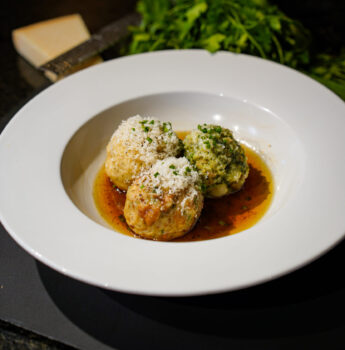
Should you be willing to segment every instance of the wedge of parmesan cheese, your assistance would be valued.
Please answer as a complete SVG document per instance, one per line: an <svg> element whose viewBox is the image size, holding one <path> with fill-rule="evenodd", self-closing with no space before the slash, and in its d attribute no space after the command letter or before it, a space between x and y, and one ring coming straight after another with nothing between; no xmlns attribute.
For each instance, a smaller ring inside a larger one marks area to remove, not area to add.
<svg viewBox="0 0 345 350"><path fill-rule="evenodd" d="M34 66L38 67L76 46L90 38L90 34L82 18L79 14L74 14L44 21L20 28L16 29L12 32L12 38L16 51ZM77 69L84 68L93 64L102 62L101 56L97 56L89 60ZM48 78L54 81L60 78L53 74L49 74Z"/></svg>

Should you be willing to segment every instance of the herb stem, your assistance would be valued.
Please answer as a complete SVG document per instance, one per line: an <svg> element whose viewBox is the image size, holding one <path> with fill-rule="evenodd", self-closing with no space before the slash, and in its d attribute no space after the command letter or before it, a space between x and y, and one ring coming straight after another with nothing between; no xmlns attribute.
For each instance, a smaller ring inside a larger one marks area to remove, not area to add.
<svg viewBox="0 0 345 350"><path fill-rule="evenodd" d="M279 57L279 59L280 63L284 64L284 58L283 51L278 39L277 39L276 35L273 34L272 37L272 39L276 46Z"/></svg>

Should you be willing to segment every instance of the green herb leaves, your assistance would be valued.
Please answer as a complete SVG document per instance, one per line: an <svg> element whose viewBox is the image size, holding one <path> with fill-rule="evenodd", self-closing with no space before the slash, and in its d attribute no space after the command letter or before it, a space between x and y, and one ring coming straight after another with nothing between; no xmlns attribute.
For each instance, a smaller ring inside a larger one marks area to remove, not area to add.
<svg viewBox="0 0 345 350"><path fill-rule="evenodd" d="M273 60L300 70L327 86L345 100L344 51L335 58L325 54L310 56L310 48L311 36L308 30L299 22L288 17L275 5L266 0L139 0L137 4L137 11L141 14L143 19L140 26L131 28L130 44L122 48L122 54L133 54L156 50L201 48L213 52L221 50L254 55ZM166 125L164 132L168 132L169 125ZM148 127L144 127L147 131Z"/></svg>
<svg viewBox="0 0 345 350"><path fill-rule="evenodd" d="M301 64L305 64L308 59L309 34L300 23L289 18L276 7L263 0L158 0L139 0L137 8L143 18L142 25L132 28L132 41L127 53L131 54L155 50L170 49L203 48L211 52L222 50L247 53L264 57L295 67Z"/></svg>

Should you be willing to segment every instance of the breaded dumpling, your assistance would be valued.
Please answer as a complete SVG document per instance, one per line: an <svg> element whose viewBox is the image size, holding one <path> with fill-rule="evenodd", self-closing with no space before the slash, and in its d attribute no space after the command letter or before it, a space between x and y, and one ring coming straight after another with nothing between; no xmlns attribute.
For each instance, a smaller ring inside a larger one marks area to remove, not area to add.
<svg viewBox="0 0 345 350"><path fill-rule="evenodd" d="M146 118L137 115L122 122L112 136L110 141L107 146L107 156L105 164L105 171L114 185L123 190L127 190L132 181L144 170L150 167L158 160L173 156L178 156L182 152L183 144L172 130L171 122L162 122L155 118L148 117Z"/></svg>
<svg viewBox="0 0 345 350"><path fill-rule="evenodd" d="M206 197L220 197L238 191L243 185L249 173L249 168L244 150L234 137L230 130L216 125L210 125L204 124L198 126L198 130L194 130L184 138L185 156L196 169L199 173L203 184L204 193Z"/></svg>
<svg viewBox="0 0 345 350"><path fill-rule="evenodd" d="M203 196L200 189L200 182L198 173L192 167L185 157L181 158L170 157L166 159L157 161L151 168L138 177L128 189L124 211L124 216L129 227L137 234L144 238L156 240L170 240L182 236L188 232L193 228L199 217L203 206Z"/></svg>

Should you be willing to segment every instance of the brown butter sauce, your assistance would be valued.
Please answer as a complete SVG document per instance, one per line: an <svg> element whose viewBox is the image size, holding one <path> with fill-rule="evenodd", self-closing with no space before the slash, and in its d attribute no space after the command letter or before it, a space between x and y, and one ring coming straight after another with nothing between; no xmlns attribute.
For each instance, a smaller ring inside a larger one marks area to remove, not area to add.
<svg viewBox="0 0 345 350"><path fill-rule="evenodd" d="M249 148L242 145L245 151L250 169L248 177L242 189L236 193L217 199L205 199L204 206L199 220L193 230L184 236L173 241L183 242L207 240L226 236L246 230L256 224L264 215L271 204L273 191L273 180L271 172L259 155ZM114 187L106 174L103 166L100 170L96 178L94 185L94 198L96 206L101 215L107 223L111 225L115 230L134 237L138 237L128 227L124 219L123 212L126 197L126 193ZM176 132L178 136L182 139L189 133L187 132Z"/></svg>

